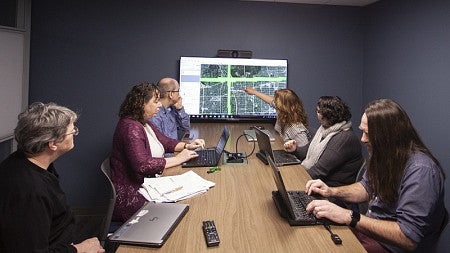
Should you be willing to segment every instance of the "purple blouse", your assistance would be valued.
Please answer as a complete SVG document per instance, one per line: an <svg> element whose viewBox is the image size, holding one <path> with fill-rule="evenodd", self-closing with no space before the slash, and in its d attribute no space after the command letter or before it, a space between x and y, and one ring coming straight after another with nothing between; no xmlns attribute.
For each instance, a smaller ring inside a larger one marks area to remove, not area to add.
<svg viewBox="0 0 450 253"><path fill-rule="evenodd" d="M141 123L135 120L128 118L121 118L117 124L113 139L112 151L110 159L111 171L111 179L115 187L117 193L117 197L113 215L113 220L120 221L125 221L131 217L146 201L146 200L138 191L144 181L144 177L152 177L163 172L166 163L165 158L153 157L145 129ZM174 152L175 147L180 141L169 138L162 134L153 124L149 123L157 138L162 144L166 152Z"/></svg>

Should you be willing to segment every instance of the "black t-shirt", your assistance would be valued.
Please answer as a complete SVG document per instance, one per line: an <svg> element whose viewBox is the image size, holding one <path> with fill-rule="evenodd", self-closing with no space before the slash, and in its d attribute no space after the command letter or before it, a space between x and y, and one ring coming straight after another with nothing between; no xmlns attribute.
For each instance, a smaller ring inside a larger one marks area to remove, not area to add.
<svg viewBox="0 0 450 253"><path fill-rule="evenodd" d="M75 223L74 216L70 209L67 205L65 195L59 184L58 176L52 163L46 171L30 162L22 152L16 152L12 154L0 164L0 252L76 252L76 250L71 244L73 241L73 234Z"/></svg>

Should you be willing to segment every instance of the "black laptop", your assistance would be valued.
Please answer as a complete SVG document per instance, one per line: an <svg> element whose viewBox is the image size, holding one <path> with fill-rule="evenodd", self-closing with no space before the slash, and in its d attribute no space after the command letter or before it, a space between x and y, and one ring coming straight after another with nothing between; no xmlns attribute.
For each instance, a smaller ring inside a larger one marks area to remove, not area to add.
<svg viewBox="0 0 450 253"><path fill-rule="evenodd" d="M199 156L183 163L182 162L182 167L208 167L217 166L217 165L224 150L226 144L229 138L229 131L228 129L225 125L224 128L217 145L215 149L208 149L200 150L196 151Z"/></svg>
<svg viewBox="0 0 450 253"><path fill-rule="evenodd" d="M257 156L263 163L268 164L268 162L266 159L266 153L269 154L274 161L277 166L291 165L295 164L299 164L302 162L295 155L285 151L286 150L272 150L269 136L261 130L255 127L255 132L259 148L259 152L256 153Z"/></svg>
<svg viewBox="0 0 450 253"><path fill-rule="evenodd" d="M312 213L306 214L306 208L307 204L313 200L319 198L312 196L308 195L305 191L287 191L282 178L280 171L273 161L271 157L267 154L267 159L273 171L273 175L278 191L273 191L272 196L276 206L279 212L282 217L286 218L291 226L295 226L318 225L323 224L323 220L317 219Z"/></svg>

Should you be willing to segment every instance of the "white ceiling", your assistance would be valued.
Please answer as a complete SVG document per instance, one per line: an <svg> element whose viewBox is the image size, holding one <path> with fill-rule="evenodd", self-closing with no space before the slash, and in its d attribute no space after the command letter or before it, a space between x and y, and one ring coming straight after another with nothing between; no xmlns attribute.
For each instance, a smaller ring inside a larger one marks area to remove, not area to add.
<svg viewBox="0 0 450 253"><path fill-rule="evenodd" d="M357 6L365 6L378 1L379 0L242 0L245 1L256 1L275 2L296 3L314 4L331 5L336 5Z"/></svg>

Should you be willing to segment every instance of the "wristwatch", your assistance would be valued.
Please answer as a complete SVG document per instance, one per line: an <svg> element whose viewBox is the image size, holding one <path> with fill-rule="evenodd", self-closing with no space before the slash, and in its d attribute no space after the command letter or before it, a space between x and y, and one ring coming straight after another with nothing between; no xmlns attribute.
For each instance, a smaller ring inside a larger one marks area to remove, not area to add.
<svg viewBox="0 0 450 253"><path fill-rule="evenodd" d="M360 220L360 213L358 211L352 210L351 217L351 221L349 225L349 226L354 228L356 226L357 222L361 221Z"/></svg>

